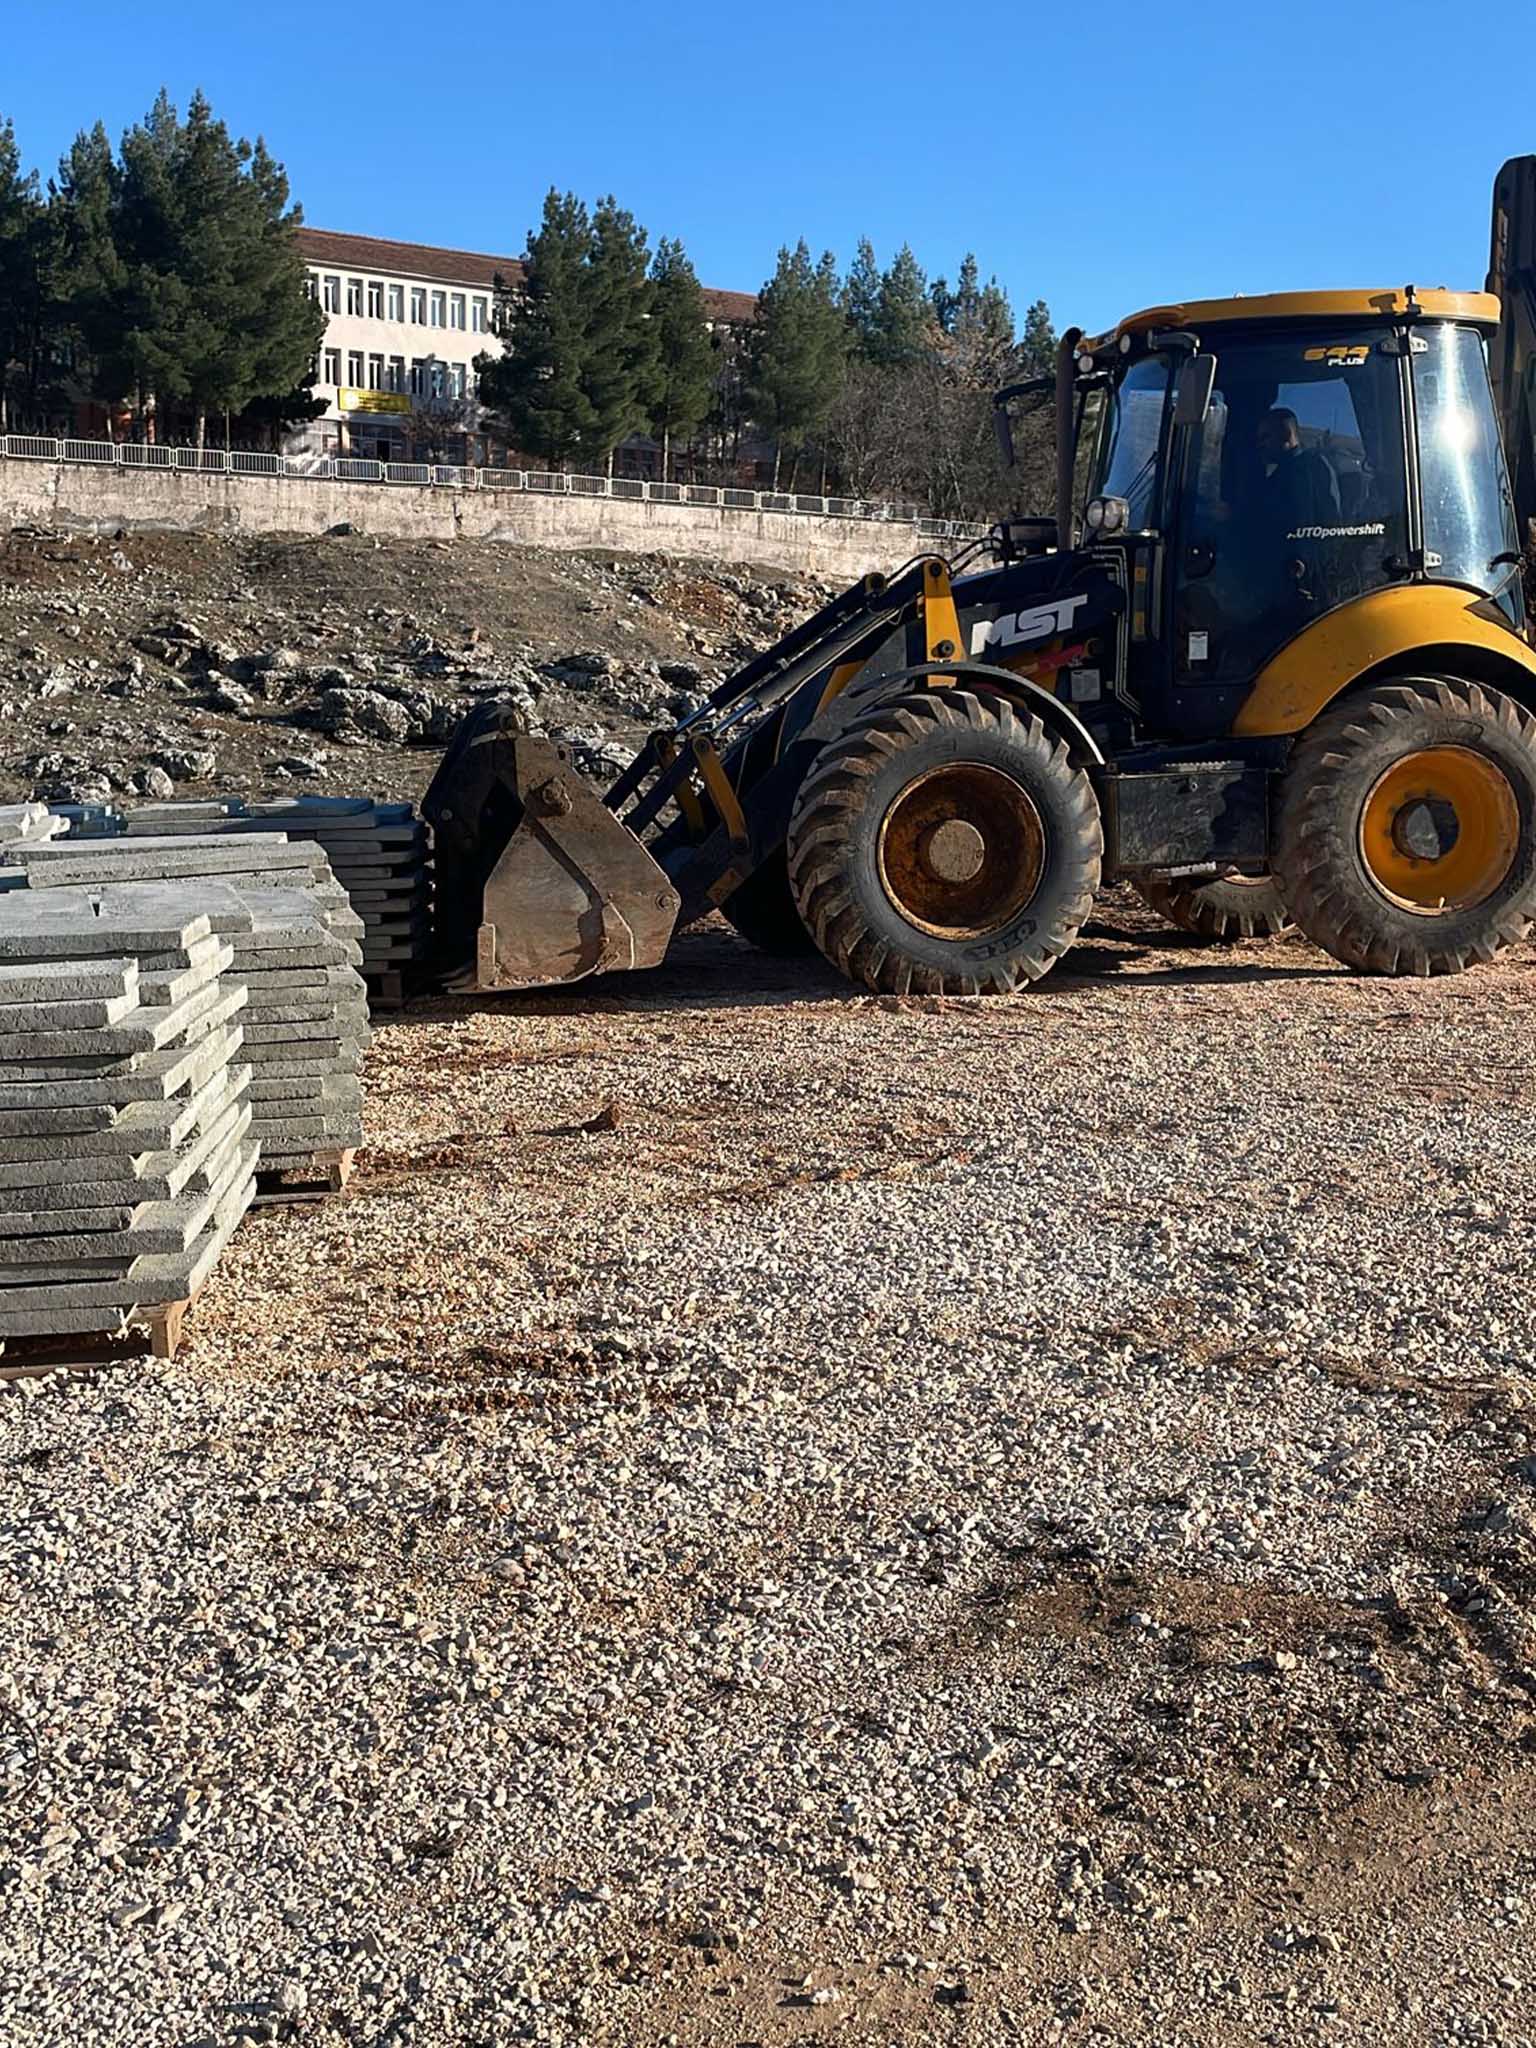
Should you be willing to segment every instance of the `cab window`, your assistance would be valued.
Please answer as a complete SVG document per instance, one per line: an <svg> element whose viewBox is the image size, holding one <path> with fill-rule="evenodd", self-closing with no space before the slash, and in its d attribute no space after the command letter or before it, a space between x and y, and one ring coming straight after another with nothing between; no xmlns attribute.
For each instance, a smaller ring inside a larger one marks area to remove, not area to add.
<svg viewBox="0 0 1536 2048"><path fill-rule="evenodd" d="M1219 372L1207 422L1190 439L1179 522L1174 668L1184 681L1231 682L1251 673L1312 618L1358 594L1407 574L1407 499L1403 447L1400 356L1382 350L1380 329L1328 337L1211 337Z"/></svg>
<svg viewBox="0 0 1536 2048"><path fill-rule="evenodd" d="M1418 429L1426 572L1433 579L1457 582L1488 594L1516 581L1519 565L1517 525L1480 334L1470 328L1425 323L1414 329L1411 361Z"/></svg>
<svg viewBox="0 0 1536 2048"><path fill-rule="evenodd" d="M1129 506L1128 528L1134 532L1156 524L1164 426L1169 386L1169 364L1166 357L1145 357L1131 366L1110 394L1100 440L1100 456L1093 495L1122 497Z"/></svg>

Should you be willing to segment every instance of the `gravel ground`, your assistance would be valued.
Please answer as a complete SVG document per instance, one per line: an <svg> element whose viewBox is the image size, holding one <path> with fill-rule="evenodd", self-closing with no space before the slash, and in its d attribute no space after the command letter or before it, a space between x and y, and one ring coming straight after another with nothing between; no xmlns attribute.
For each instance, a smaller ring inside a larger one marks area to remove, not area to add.
<svg viewBox="0 0 1536 2048"><path fill-rule="evenodd" d="M0 1393L0 2040L39 2043L784 2043L1529 2043L1536 2011L1536 1839L1528 1820L1536 1719L1536 1303L1528 1279L1536 1190L1536 955L1435 985L1357 981L1297 942L1200 953L1110 898L1088 940L1040 991L1009 1000L878 999L705 930L663 972L568 995L418 1008L379 1029L366 1074L369 1147L346 1197L251 1219L193 1314L182 1358Z"/></svg>

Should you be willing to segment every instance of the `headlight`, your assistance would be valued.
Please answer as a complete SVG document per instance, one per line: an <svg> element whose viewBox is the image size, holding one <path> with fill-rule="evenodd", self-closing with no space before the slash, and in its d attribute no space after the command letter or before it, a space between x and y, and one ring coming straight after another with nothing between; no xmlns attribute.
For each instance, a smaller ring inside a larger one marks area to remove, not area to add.
<svg viewBox="0 0 1536 2048"><path fill-rule="evenodd" d="M1125 529L1129 524L1129 506L1124 499L1113 496L1101 496L1090 500L1085 509L1084 520L1088 530L1097 534L1111 534Z"/></svg>

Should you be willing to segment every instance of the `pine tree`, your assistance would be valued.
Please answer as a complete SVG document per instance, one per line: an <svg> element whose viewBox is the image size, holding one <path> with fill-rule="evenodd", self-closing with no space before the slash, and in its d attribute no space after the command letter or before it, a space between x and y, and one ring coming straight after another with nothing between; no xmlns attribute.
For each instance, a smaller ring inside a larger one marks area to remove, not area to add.
<svg viewBox="0 0 1536 2048"><path fill-rule="evenodd" d="M560 194L552 188L546 198L540 228L529 234L520 282L498 280L496 330L503 343L503 354L478 358L482 402L493 412L512 445L561 467L590 439L595 427L595 410L584 384L589 312L586 270L593 232L586 207L574 194Z"/></svg>
<svg viewBox="0 0 1536 2048"><path fill-rule="evenodd" d="M716 352L706 322L706 310L698 279L680 241L661 239L651 270L653 297L651 315L656 337L656 370L650 414L650 429L661 441L661 479L669 480L672 441L692 435L709 412L715 388Z"/></svg>
<svg viewBox="0 0 1536 2048"><path fill-rule="evenodd" d="M1018 347L1018 370L1021 377L1050 374L1054 369L1058 340L1047 304L1042 298L1035 301L1026 311L1023 332Z"/></svg>
<svg viewBox="0 0 1536 2048"><path fill-rule="evenodd" d="M843 283L841 297L842 306L851 330L853 347L867 355L875 342L880 294L880 276L873 247L869 239L865 237L859 240L855 258Z"/></svg>
<svg viewBox="0 0 1536 2048"><path fill-rule="evenodd" d="M29 392L35 383L39 319L39 285L45 217L35 172L23 174L12 122L0 121L0 433L9 430L12 385Z"/></svg>
<svg viewBox="0 0 1536 2048"><path fill-rule="evenodd" d="M123 304L125 273L115 242L118 173L107 131L99 121L90 132L81 132L61 162L57 179L50 185L49 206L56 248L58 310L66 344L75 358L81 381L90 393L111 403L131 391L132 375L124 349Z"/></svg>
<svg viewBox="0 0 1536 2048"><path fill-rule="evenodd" d="M922 355L931 342L935 322L926 279L910 247L904 244L880 280L872 331L865 348L871 359L889 366L914 361Z"/></svg>
<svg viewBox="0 0 1536 2048"><path fill-rule="evenodd" d="M190 410L199 448L205 445L208 415L219 410L226 420L253 401L285 397L308 380L325 318L306 290L305 269L294 238L300 212L288 205L287 178L262 145L233 140L200 93L194 97L184 123L163 90L146 120L126 133L116 166L100 129L79 139L62 167L58 196L72 319L95 356L93 386L109 402L131 393L142 421L152 412Z"/></svg>
<svg viewBox="0 0 1536 2048"><path fill-rule="evenodd" d="M829 251L815 267L803 239L793 251L781 248L775 273L759 293L757 318L750 341L749 403L755 419L775 438L773 488L777 490L783 450L788 445L797 457L809 434L826 421L836 396L846 353L848 331L837 281L836 264Z"/></svg>
<svg viewBox="0 0 1536 2048"><path fill-rule="evenodd" d="M621 441L643 426L654 399L657 368L657 331L649 318L654 290L648 278L647 234L611 195L597 203L592 216L590 245L585 266L586 317L581 384L590 408L590 421L581 438L580 449L596 466L611 469L613 453Z"/></svg>

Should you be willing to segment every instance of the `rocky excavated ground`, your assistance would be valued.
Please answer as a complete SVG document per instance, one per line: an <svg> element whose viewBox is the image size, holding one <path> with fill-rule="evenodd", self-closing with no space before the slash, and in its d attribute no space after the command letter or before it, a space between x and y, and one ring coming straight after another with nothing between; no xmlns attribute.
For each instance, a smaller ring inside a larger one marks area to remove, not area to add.
<svg viewBox="0 0 1536 2048"><path fill-rule="evenodd" d="M497 544L384 542L344 532L313 538L154 535L111 538L21 529L0 542L0 800L28 796L78 802L209 794L270 795L305 790L419 798L456 721L485 696L509 698L535 728L561 737L588 772L607 780L646 732L686 711L735 663L773 639L829 593L811 578L703 566L663 556L621 557L510 550Z"/></svg>
<svg viewBox="0 0 1536 2048"><path fill-rule="evenodd" d="M1202 950L1116 893L1048 982L1008 1000L882 999L702 927L655 973L512 999L419 1002L380 1023L364 1074L366 1143L345 1196L248 1219L192 1313L179 1359L0 1387L0 2042L7 2048L217 2048L255 2042L331 2048L750 2048L838 2040L854 2048L1528 2047L1536 2037L1536 1288L1536 954L1427 985L1356 979L1298 940ZM814 591L650 559L619 562L326 541L91 542L23 535L8 552L6 763L12 791L321 787L408 795L428 778L438 722L482 690L525 687L539 718L608 746L780 627Z"/></svg>

